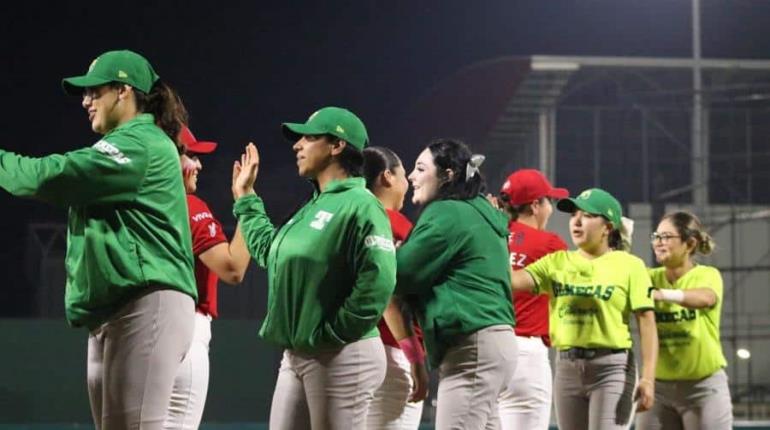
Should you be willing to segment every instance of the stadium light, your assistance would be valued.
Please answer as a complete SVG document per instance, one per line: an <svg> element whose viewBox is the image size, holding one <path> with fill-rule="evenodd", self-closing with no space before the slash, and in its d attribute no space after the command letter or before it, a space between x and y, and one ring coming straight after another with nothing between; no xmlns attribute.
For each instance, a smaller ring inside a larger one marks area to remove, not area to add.
<svg viewBox="0 0 770 430"><path fill-rule="evenodd" d="M738 350L737 348L736 354L739 359L746 360L750 359L751 355L751 352L747 349L743 348L739 348Z"/></svg>

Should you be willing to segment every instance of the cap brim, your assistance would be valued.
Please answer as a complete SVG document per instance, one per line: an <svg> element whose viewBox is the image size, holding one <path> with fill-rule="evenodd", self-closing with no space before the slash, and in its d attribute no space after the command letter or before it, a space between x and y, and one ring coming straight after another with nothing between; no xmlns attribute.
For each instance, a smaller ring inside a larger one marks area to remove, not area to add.
<svg viewBox="0 0 770 430"><path fill-rule="evenodd" d="M186 145L185 150L190 153L195 154L208 154L214 152L217 147L217 143L208 141L198 141L190 145Z"/></svg>
<svg viewBox="0 0 770 430"><path fill-rule="evenodd" d="M552 198L561 199L565 199L569 197L569 192L567 189L563 188L552 188L546 196Z"/></svg>
<svg viewBox="0 0 770 430"><path fill-rule="evenodd" d="M592 214L601 215L600 211L583 200L578 200L571 198L565 198L558 201L556 206L559 211L568 213L572 213L579 209L585 212Z"/></svg>
<svg viewBox="0 0 770 430"><path fill-rule="evenodd" d="M282 132L285 138L291 142L295 142L303 136L308 135L317 135L326 134L327 132L311 126L306 125L308 124L296 123L282 123Z"/></svg>
<svg viewBox="0 0 770 430"><path fill-rule="evenodd" d="M79 76L62 79L62 87L65 93L69 95L81 95L85 88L98 86L106 84L112 81L106 79L90 76Z"/></svg>

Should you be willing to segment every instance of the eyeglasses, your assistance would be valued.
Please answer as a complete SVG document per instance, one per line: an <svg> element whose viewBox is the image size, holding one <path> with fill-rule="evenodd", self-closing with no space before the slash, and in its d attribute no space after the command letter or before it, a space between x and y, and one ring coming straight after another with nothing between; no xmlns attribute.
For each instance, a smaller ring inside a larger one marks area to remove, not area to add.
<svg viewBox="0 0 770 430"><path fill-rule="evenodd" d="M660 234L656 232L654 232L650 234L650 240L653 244L654 243L658 241L665 243L670 241L673 238L677 238L682 237L678 235L674 235L666 233Z"/></svg>

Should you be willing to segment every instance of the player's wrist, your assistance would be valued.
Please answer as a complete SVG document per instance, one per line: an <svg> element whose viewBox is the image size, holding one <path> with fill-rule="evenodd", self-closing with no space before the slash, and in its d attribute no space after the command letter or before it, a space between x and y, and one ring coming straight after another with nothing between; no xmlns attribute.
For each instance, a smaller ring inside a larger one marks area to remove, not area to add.
<svg viewBox="0 0 770 430"><path fill-rule="evenodd" d="M684 300L685 294L684 290L672 289L659 289L658 292L660 297L660 301L663 301L672 303L681 304Z"/></svg>
<svg viewBox="0 0 770 430"><path fill-rule="evenodd" d="M414 335L397 341L400 348L410 363L423 363L425 360L425 352L422 346L422 343L417 335Z"/></svg>

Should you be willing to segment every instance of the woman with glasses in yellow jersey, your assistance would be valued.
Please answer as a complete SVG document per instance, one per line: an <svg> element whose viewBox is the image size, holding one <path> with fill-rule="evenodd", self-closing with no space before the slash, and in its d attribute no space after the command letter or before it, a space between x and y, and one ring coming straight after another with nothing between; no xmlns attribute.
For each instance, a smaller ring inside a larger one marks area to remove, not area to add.
<svg viewBox="0 0 770 430"><path fill-rule="evenodd" d="M723 283L719 270L712 266L697 264L696 254L709 255L715 246L714 241L704 229L699 219L689 212L674 212L663 217L651 237L652 244L656 259L662 266L649 271L653 284L660 353L656 374L655 404L651 410L638 416L637 429L732 429L732 404L725 371L726 361L721 348L719 332L723 290Z"/></svg>

